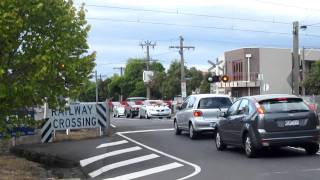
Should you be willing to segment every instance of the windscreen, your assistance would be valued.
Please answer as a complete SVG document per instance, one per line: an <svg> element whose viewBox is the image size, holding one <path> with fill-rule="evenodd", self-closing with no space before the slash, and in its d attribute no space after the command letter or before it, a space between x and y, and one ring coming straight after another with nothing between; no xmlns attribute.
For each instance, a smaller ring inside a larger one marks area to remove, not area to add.
<svg viewBox="0 0 320 180"><path fill-rule="evenodd" d="M308 106L304 103L302 99L298 98L274 98L276 99L271 99L260 101L259 103L262 107L264 109L265 113L286 112L298 112L309 111L309 110Z"/></svg>
<svg viewBox="0 0 320 180"><path fill-rule="evenodd" d="M210 97L206 98L202 98L199 102L198 109L214 109L229 108L231 105L232 104L229 98L225 97Z"/></svg>

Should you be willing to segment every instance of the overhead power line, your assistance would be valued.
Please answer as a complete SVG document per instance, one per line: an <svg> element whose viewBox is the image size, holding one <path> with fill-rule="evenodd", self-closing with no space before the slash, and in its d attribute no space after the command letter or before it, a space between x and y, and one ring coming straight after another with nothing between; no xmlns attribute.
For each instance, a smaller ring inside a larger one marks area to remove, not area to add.
<svg viewBox="0 0 320 180"><path fill-rule="evenodd" d="M272 20L265 20L259 19L245 18L231 17L215 15L204 14L190 13L177 10L178 11L172 11L158 10L152 9L136 8L122 7L118 6L100 5L88 4L85 6L92 7L107 8L111 9L115 9L126 10L143 12L156 13L170 14L177 15L191 16L200 17L212 18L221 19L226 19L243 21L247 21L263 23L270 23L279 24L290 25L293 23L289 22L280 21Z"/></svg>
<svg viewBox="0 0 320 180"><path fill-rule="evenodd" d="M90 18L90 17L86 19L105 21L118 22L137 23L145 24L162 25L168 26L187 27L194 28L209 29L224 30L239 31L246 32L259 33L270 34L287 35L291 35L291 33L287 32L266 31L262 30L247 29L243 29L230 27L225 27L207 26L194 25L182 24L171 23L159 22L150 21L138 20L130 20L122 19L104 18ZM304 36L320 37L320 35L310 34L304 34Z"/></svg>
<svg viewBox="0 0 320 180"><path fill-rule="evenodd" d="M261 3L274 5L278 6L282 6L287 7L294 8L307 10L320 12L320 9L315 8L311 8L303 7L295 5L291 5L277 2L274 2L262 0L254 0Z"/></svg>

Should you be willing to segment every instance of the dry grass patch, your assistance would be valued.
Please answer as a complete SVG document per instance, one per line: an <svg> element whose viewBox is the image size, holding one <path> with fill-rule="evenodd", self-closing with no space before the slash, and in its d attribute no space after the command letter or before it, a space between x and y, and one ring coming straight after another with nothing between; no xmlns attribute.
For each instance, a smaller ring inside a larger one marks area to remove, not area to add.
<svg viewBox="0 0 320 180"><path fill-rule="evenodd" d="M21 158L11 155L0 155L0 179L9 180L29 180L46 179L50 179L48 178L54 179L50 172L49 172L38 164L34 162Z"/></svg>
<svg viewBox="0 0 320 180"><path fill-rule="evenodd" d="M55 140L56 142L60 141L71 140L78 140L94 138L100 136L100 134L99 129L95 128L91 129L70 130L69 135L66 135L66 131L58 131L56 132L56 136Z"/></svg>

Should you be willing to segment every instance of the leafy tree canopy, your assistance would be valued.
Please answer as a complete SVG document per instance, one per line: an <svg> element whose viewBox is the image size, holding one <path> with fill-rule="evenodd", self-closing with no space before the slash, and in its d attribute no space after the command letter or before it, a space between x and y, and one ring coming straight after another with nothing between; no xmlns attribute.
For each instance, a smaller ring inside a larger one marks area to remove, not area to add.
<svg viewBox="0 0 320 180"><path fill-rule="evenodd" d="M306 88L307 94L316 94L316 95L320 94L320 61L316 61L310 73L307 76L304 82L304 84Z"/></svg>
<svg viewBox="0 0 320 180"><path fill-rule="evenodd" d="M85 11L83 7L78 10L74 7L72 1L58 0L34 0L30 1L12 0L1 0L0 3L0 105L0 120L10 115L14 115L18 110L44 104L46 98L50 106L54 107L60 104L57 97L61 96L74 98L78 96L83 85L89 78L94 66L95 53L88 53L87 37L90 27L85 19ZM2 132L6 123L2 123Z"/></svg>

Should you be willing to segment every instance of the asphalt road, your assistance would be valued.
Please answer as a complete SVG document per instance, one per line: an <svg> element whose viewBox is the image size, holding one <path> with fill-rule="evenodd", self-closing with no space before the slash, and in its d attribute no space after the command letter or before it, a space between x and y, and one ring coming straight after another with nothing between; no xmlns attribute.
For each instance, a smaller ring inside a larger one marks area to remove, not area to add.
<svg viewBox="0 0 320 180"><path fill-rule="evenodd" d="M80 156L80 164L89 177L96 179L126 179L130 178L160 180L186 179L207 180L296 180L320 180L320 155L307 156L302 149L286 148L263 152L260 157L253 159L248 159L240 148L230 148L226 151L220 152L216 151L211 134L203 135L195 140L189 139L187 134L178 135L174 135L173 128L173 121L166 119L136 119L114 118L111 123L116 128L118 133L110 138L102 138L90 141L84 141L82 152L88 152L84 153Z"/></svg>

